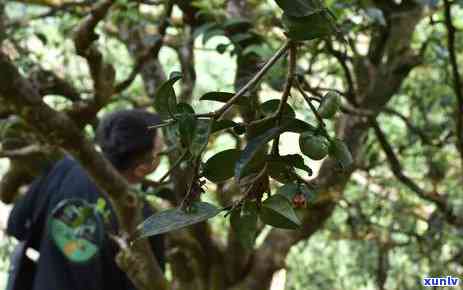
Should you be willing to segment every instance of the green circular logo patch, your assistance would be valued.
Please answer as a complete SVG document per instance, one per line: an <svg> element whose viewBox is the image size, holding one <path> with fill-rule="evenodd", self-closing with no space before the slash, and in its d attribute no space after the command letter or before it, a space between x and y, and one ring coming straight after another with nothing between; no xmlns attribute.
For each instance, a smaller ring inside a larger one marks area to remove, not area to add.
<svg viewBox="0 0 463 290"><path fill-rule="evenodd" d="M84 263L89 261L97 255L103 239L103 227L101 218L95 211L93 206L83 200L77 199L71 199L60 202L53 211L49 223L49 229L52 239L55 244L68 260L75 263Z"/></svg>

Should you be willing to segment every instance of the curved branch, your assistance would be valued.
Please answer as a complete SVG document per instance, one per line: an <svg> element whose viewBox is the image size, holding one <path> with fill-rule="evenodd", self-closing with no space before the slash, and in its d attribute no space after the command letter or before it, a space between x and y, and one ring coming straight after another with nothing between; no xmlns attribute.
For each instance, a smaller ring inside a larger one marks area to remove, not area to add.
<svg viewBox="0 0 463 290"><path fill-rule="evenodd" d="M410 178L403 172L403 168L400 162L386 136L380 127L376 120L371 120L371 124L374 130L376 136L385 154L386 154L387 160L394 175L399 181L407 187L414 192L421 198L429 201L435 204L444 214L448 223L457 226L463 225L463 218L456 216L451 206L450 206L445 198L436 194L428 193L415 182Z"/></svg>

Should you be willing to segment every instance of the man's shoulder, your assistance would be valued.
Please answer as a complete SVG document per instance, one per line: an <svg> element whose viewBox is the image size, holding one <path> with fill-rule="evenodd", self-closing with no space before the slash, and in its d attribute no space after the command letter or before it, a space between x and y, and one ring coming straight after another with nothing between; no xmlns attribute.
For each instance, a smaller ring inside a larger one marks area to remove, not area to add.
<svg viewBox="0 0 463 290"><path fill-rule="evenodd" d="M85 170L80 164L79 162L69 155L66 155L63 159L59 160L55 165L51 174L53 179L57 180L60 185L60 189L75 194L81 192L85 195L98 195L97 188L95 184L91 179Z"/></svg>

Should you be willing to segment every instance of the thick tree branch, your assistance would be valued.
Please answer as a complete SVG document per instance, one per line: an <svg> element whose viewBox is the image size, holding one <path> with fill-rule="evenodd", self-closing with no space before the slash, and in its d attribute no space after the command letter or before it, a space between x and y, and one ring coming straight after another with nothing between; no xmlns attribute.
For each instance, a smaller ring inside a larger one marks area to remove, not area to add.
<svg viewBox="0 0 463 290"><path fill-rule="evenodd" d="M115 93L119 93L123 91L130 86L130 85L135 79L138 74L142 69L149 59L157 59L160 50L164 42L164 37L166 33L168 27L170 23L170 18L172 13L173 7L173 2L169 0L166 4L165 9L165 15L160 23L158 31L159 31L158 35L159 37L154 44L150 47L136 60L136 64L127 78L127 79L116 85L115 89Z"/></svg>
<svg viewBox="0 0 463 290"><path fill-rule="evenodd" d="M114 93L115 70L113 66L104 62L103 57L94 44L94 41L98 39L98 35L95 33L95 29L98 23L104 19L114 2L113 0L104 0L95 4L90 13L80 24L75 31L73 38L77 54L85 58L87 61L93 81L94 91L94 105L95 114L106 104Z"/></svg>
<svg viewBox="0 0 463 290"><path fill-rule="evenodd" d="M460 153L461 165L463 169L463 84L460 73L457 58L455 43L455 39L456 29L452 21L451 6L453 3L448 0L444 0L445 14L445 25L448 33L447 42L451 67L453 76L453 88L457 98L457 107L455 111L456 125L456 131L457 141L456 143L458 152Z"/></svg>
<svg viewBox="0 0 463 290"><path fill-rule="evenodd" d="M38 68L29 73L29 78L32 83L37 89L42 96L49 95L49 94L56 95L60 95L72 101L78 101L81 99L78 91L70 83L56 75L54 72L40 68Z"/></svg>

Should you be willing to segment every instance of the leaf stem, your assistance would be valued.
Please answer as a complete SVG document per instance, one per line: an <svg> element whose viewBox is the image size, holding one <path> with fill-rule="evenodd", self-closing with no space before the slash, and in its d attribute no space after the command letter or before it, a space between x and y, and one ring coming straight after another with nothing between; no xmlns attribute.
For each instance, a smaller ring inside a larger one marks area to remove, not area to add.
<svg viewBox="0 0 463 290"><path fill-rule="evenodd" d="M313 113L316 117L318 122L323 129L326 126L323 120L314 106L311 102L311 98L304 92L300 85L299 81L296 80L298 90L302 95L306 102L307 102Z"/></svg>
<svg viewBox="0 0 463 290"><path fill-rule="evenodd" d="M188 150L185 150L181 156L179 157L168 171L168 172L165 173L158 182L159 183L163 183L166 178L172 173L175 168L179 166L182 161L184 160L188 153Z"/></svg>

